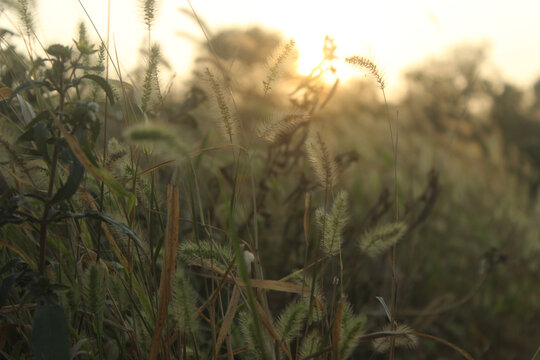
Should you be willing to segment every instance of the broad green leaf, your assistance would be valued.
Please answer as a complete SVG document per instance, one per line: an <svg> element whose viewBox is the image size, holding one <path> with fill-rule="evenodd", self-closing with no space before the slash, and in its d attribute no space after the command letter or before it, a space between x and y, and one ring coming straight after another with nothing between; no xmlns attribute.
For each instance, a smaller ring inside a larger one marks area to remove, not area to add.
<svg viewBox="0 0 540 360"><path fill-rule="evenodd" d="M78 189L81 182L84 176L84 172L85 168L69 149L66 149L65 152L69 162L70 172L67 179L65 184L59 189L51 201L51 203L55 203L63 200L68 199L75 194Z"/></svg>
<svg viewBox="0 0 540 360"><path fill-rule="evenodd" d="M14 273L7 276L2 280L0 287L0 306L3 306L6 300L18 274Z"/></svg>
<svg viewBox="0 0 540 360"><path fill-rule="evenodd" d="M123 233L132 239L137 246L142 249L142 244L136 234L126 225L98 211L93 210L89 210L82 213L73 213L63 214L55 218L54 221L58 221L65 218L72 218L76 219L85 218L90 218L99 219L109 224L114 226Z"/></svg>
<svg viewBox="0 0 540 360"><path fill-rule="evenodd" d="M0 28L0 38L4 37L7 34L11 35L15 35L15 33L9 30L4 28Z"/></svg>
<svg viewBox="0 0 540 360"><path fill-rule="evenodd" d="M49 123L51 119L51 112L47 110L46 110L37 114L30 123L26 124L25 129L27 130L21 135L20 135L17 141L19 142L24 141L33 141L33 128L36 124L40 122Z"/></svg>
<svg viewBox="0 0 540 360"><path fill-rule="evenodd" d="M30 81L25 82L12 91L10 97L9 95L8 101L10 101L17 96L20 92L38 87L45 87L50 88L50 83L43 81L32 80ZM25 100L24 103L28 103Z"/></svg>
<svg viewBox="0 0 540 360"><path fill-rule="evenodd" d="M70 352L71 342L68 330L67 318L62 307L58 305L38 305L34 315L34 322L32 332L32 346L34 353L35 359L40 360L69 360L70 356Z"/></svg>
<svg viewBox="0 0 540 360"><path fill-rule="evenodd" d="M50 163L50 159L49 156L47 143L48 137L48 130L46 124L40 122L33 127L33 139L35 142L39 152L42 157L46 162Z"/></svg>
<svg viewBox="0 0 540 360"><path fill-rule="evenodd" d="M127 202L127 211L130 212L137 203L137 199L135 195L127 191L105 168L99 167L92 164L75 138L69 133L58 119L59 118L53 118L54 122L65 138L69 146L79 161L83 164L87 171L91 173L98 180L103 182L118 196L124 197Z"/></svg>
<svg viewBox="0 0 540 360"><path fill-rule="evenodd" d="M75 79L74 78L73 83L74 85L78 85L79 82L84 79L88 79L93 81L97 83L105 92L111 103L112 104L116 103L115 102L114 94L112 89L110 85L103 77L93 74L87 74L83 76Z"/></svg>

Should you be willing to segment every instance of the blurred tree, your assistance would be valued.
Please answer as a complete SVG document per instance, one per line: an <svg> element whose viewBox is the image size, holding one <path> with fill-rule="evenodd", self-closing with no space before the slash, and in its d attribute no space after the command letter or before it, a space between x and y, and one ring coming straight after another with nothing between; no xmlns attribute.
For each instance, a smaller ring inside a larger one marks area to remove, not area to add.
<svg viewBox="0 0 540 360"><path fill-rule="evenodd" d="M404 100L401 105L410 112L411 119L427 119L437 132L449 132L456 133L462 140L472 140L477 142L485 148L484 143L485 134L490 132L490 127L487 120L494 86L493 81L482 75L482 71L488 58L488 48L482 44L462 44L452 49L442 58L428 60L406 74L407 86L407 92ZM425 126L425 123L420 121L417 126Z"/></svg>
<svg viewBox="0 0 540 360"><path fill-rule="evenodd" d="M450 340L468 349L473 349L478 358L489 349L491 355L504 351L499 338L507 340L513 337L496 333L503 315L507 324L519 323L516 309L537 308L533 300L512 298L512 282L525 286L532 277L528 274L517 278L509 271L485 285L479 281L478 266L488 257L488 271L496 271L491 260L506 257L520 261L525 241L512 243L513 249L507 246L507 237L532 238L536 233L535 223L524 217L519 229L514 232L516 219L507 214L518 214L526 198L509 186L517 172L509 164L511 158L497 158L501 138L513 147L520 141L516 124L528 124L528 116L519 103L521 97L508 90L506 94L497 81L483 74L489 54L485 45L469 45L459 46L440 59L428 61L409 72L406 97L399 105L400 111L398 168L400 216L412 229L400 247L397 268L401 273L400 308L409 309L412 315L433 311L434 315L427 318L423 315L411 318L413 327ZM393 218L393 161L389 149L385 107L376 88L368 82L357 81L341 86L330 104L310 117L309 126L320 126L330 147L350 151L352 161L358 161L361 166L343 175L340 183L352 193L351 218L356 219L345 231L343 261L346 266L345 283L348 295L356 306L371 309L376 325L384 321L384 314L374 299L378 296L388 297L388 265L384 257L359 261L356 238L370 228ZM304 193L313 191L313 205L319 202L310 174L301 165L302 139L284 137L266 147L258 147L253 160L258 173L255 192L261 237L260 252L267 278L278 278L284 275L284 268L303 266L303 245ZM202 52L197 61L201 69L211 67L226 87L229 83L235 98L236 114L246 133L253 135L251 124L277 112L278 117L295 108L288 97L298 83L312 85L294 74L294 63L289 65L290 72L284 71L272 91L265 95L263 84L268 69L261 65L271 61L248 51L259 51L252 41L273 43L272 34L266 36L258 31L250 35L239 30L225 30L200 41ZM221 210L213 205L227 192L217 186L231 177L231 167L219 165L220 174L209 174L207 183L200 183L212 222L219 226ZM455 138L459 140L444 172L429 171L438 161L430 155L441 150L441 143ZM440 348L424 343L418 353L403 354L403 359L441 356ZM239 237L249 238L250 216L245 216L238 229ZM345 152L335 157L339 164L348 164ZM525 325L533 334L538 322L529 321ZM372 351L366 347L356 358L369 357ZM477 328L486 329L481 335L471 336L470 330ZM194 83L204 84L203 76L194 76ZM274 51L262 44L261 49L269 55ZM510 126L507 119L523 117ZM494 111L500 111L501 123L495 119ZM511 351L525 351L515 346L507 346ZM251 150L260 145L255 141L249 144ZM198 121L201 128L212 122ZM452 251L459 252L459 256L447 256ZM484 150L471 153L471 148ZM495 355L489 358L509 358Z"/></svg>
<svg viewBox="0 0 540 360"><path fill-rule="evenodd" d="M509 84L505 84L502 93L494 96L494 104L492 109L491 116L497 125L501 130L505 140L509 143L514 145L522 152L528 156L535 166L540 168L540 122L534 120L532 113L533 107L526 109L522 108L524 92Z"/></svg>
<svg viewBox="0 0 540 360"><path fill-rule="evenodd" d="M274 32L266 31L260 28L256 27L245 31L235 28L221 31L211 38L209 44L210 48L214 51L219 58L226 60L231 60L236 59L248 66L253 66L266 62L272 53L282 40L281 37Z"/></svg>
<svg viewBox="0 0 540 360"><path fill-rule="evenodd" d="M540 111L540 79L538 79L534 85L533 87L534 91L535 100L533 105L532 108L534 112L536 112Z"/></svg>
<svg viewBox="0 0 540 360"><path fill-rule="evenodd" d="M538 108L540 99L540 82L536 82L534 89L536 98L532 106L525 108L523 105L524 92L512 85L506 83L503 90L500 94L494 95L493 107L491 113L491 117L500 130L506 145L515 146L531 163L535 167L533 173L527 176L529 184L531 204L535 201L540 187L540 122L535 114Z"/></svg>

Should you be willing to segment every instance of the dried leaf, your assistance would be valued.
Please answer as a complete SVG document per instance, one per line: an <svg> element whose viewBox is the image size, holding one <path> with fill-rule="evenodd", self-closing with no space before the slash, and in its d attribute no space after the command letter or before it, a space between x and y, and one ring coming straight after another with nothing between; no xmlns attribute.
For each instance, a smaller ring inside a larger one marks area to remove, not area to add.
<svg viewBox="0 0 540 360"><path fill-rule="evenodd" d="M223 342L228 334L234 318L237 309L240 296L240 292L239 287L235 286L229 303L228 308L226 313L220 330L218 336L216 343L216 350L219 350Z"/></svg>
<svg viewBox="0 0 540 360"><path fill-rule="evenodd" d="M168 209L168 220L167 225L165 251L163 265L160 282L158 310L156 320L156 324L152 340L149 358L153 360L157 358L159 348L161 339L161 333L168 315L168 306L172 291L172 281L175 271L178 244L179 224L180 211L179 206L179 194L178 189L174 186L169 186L168 193L169 204Z"/></svg>

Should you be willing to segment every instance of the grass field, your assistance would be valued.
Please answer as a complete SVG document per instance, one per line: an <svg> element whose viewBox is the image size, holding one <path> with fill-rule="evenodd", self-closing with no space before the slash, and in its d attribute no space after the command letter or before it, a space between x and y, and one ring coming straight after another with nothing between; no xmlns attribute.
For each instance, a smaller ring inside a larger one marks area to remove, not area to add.
<svg viewBox="0 0 540 360"><path fill-rule="evenodd" d="M481 75L486 53L482 47L465 46L408 71L406 96L398 103L388 103L384 73L373 59L359 55L345 59L360 77L342 84L333 65L336 42L327 36L319 65L307 76L296 74L294 65L298 55L294 40L284 40L265 30L224 30L205 40L191 79L178 91L162 78L164 44L151 37L157 4L150 0L139 3L148 33L138 70L124 75L114 49L82 23L70 44L42 44L33 29L32 4L25 0L5 2L7 10L18 16L17 33L0 28L0 355L8 359L537 359L540 342L539 266L540 238L538 195L540 155L539 91L532 95L512 85ZM260 44L255 54L248 41ZM192 13L193 20L200 23L200 14Z"/></svg>

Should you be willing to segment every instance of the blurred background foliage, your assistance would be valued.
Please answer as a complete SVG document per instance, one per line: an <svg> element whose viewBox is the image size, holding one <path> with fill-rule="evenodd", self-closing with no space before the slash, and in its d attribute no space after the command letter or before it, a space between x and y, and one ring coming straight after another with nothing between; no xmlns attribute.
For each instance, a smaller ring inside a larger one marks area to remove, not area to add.
<svg viewBox="0 0 540 360"><path fill-rule="evenodd" d="M429 332L466 348L478 359L529 359L538 345L540 312L539 269L540 238L538 188L540 181L540 78L531 92L486 74L485 65L489 58L489 50L485 44L463 44L409 69L405 75L405 94L399 102L389 104L389 116L400 132L397 167L400 218L412 226L407 237L398 245L399 303L398 317L419 331ZM348 296L356 308L369 314L372 329L383 327L385 314L375 296L390 297L390 271L385 257L371 259L359 254L356 243L361 235L377 222L392 221L393 163L392 146L388 130L388 114L377 83L367 76L338 85L331 100L312 114L311 125L319 130L336 155L340 170L339 185L350 193L351 222L346 231L344 246L345 282ZM276 35L256 29L238 36L238 30L225 30L215 35L210 42L227 67L242 127L252 130L262 120L285 113L294 107L298 93L295 85L303 80L294 71L294 63L288 63L270 96L261 94L260 80L265 76L261 66L276 44ZM276 169L259 180L259 188L271 196L258 198L261 215L261 255L268 278L280 278L293 268L302 267L304 192L314 189L309 167L296 165ZM456 354L426 342L413 352L398 354L403 359L459 358ZM325 82L310 85L312 91L329 92L333 84ZM204 50L200 63L214 62ZM260 44L250 57L254 40ZM286 199L284 205L275 199Z"/></svg>

